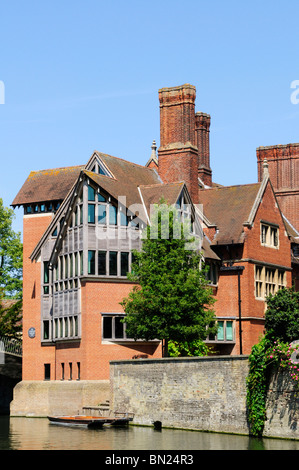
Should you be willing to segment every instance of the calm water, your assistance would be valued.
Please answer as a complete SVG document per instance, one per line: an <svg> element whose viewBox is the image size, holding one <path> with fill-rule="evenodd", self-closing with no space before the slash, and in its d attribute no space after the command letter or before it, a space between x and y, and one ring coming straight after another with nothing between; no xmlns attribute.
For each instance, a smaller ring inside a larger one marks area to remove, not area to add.
<svg viewBox="0 0 299 470"><path fill-rule="evenodd" d="M299 442L286 440L266 439L261 440L242 436L164 429L157 431L150 427L142 427L132 426L121 428L108 427L94 430L81 428L61 426L49 423L47 419L41 418L13 418L0 416L0 450L104 450L108 451L125 450L255 450L299 450Z"/></svg>

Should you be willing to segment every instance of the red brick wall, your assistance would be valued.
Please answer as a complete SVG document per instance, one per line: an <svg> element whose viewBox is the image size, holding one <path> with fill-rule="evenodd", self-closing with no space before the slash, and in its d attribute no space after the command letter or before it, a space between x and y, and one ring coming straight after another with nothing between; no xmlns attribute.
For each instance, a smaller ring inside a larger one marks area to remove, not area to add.
<svg viewBox="0 0 299 470"><path fill-rule="evenodd" d="M81 291L82 307L82 344L81 344L83 356L82 379L109 379L109 361L120 359L132 359L134 355L142 354L146 354L150 357L161 357L161 348L158 343L146 344L142 343L118 344L103 344L101 331L102 317L101 313L123 313L122 307L119 304L128 294L132 288L132 284L107 282L107 283L86 282L82 287Z"/></svg>
<svg viewBox="0 0 299 470"><path fill-rule="evenodd" d="M44 348L41 348L41 320L40 316L41 294L41 262L32 262L29 258L33 251L52 219L52 214L40 216L39 215L29 216L24 216L23 223L23 324L23 366L22 368L23 380L41 380L44 376L44 361L43 356L45 356L45 363L48 355ZM35 338L28 338L28 331L31 327L35 328Z"/></svg>
<svg viewBox="0 0 299 470"><path fill-rule="evenodd" d="M263 174L263 163L266 158L268 165L270 178L282 211L295 228L299 231L299 143L295 144L281 145L265 147L259 147L257 150L258 174L259 181L261 181Z"/></svg>
<svg viewBox="0 0 299 470"><path fill-rule="evenodd" d="M241 301L242 323L242 336L243 354L249 354L253 344L257 343L264 330L263 320L265 311L265 302L255 298L255 265L254 260L270 264L291 267L290 241L285 234L285 228L278 208L275 204L275 200L270 185L268 184L257 212L252 229L244 228L246 235L243 250L240 261L234 263L234 266L242 265L245 268L241 275ZM237 319L239 315L238 298L238 277L237 273L229 273L225 272L220 275L216 295L215 311L217 316L235 316ZM260 220L265 220L279 225L279 249L262 246L260 240ZM232 351L233 354L239 354L239 325L236 321L236 344ZM291 287L291 272L287 270L286 275L287 285Z"/></svg>
<svg viewBox="0 0 299 470"><path fill-rule="evenodd" d="M121 313L122 309L119 304L132 288L132 284L116 283L103 283L89 282L83 283L81 290L82 307L81 324L82 337L80 341L72 341L58 342L54 345L41 345L41 263L29 261L29 257L51 220L51 216L47 217L24 217L24 283L23 346L24 350L23 359L23 380L44 380L44 364L51 364L51 380L62 380L62 363L64 363L64 379L70 379L70 362L72 366L72 379L78 379L78 363L80 363L80 379L85 380L109 380L109 360L132 358L134 355L146 354L150 357L161 357L161 348L158 343L150 344L138 343L124 344L102 344L101 324L102 320L101 312ZM28 338L28 329L34 327L36 331L35 338Z"/></svg>

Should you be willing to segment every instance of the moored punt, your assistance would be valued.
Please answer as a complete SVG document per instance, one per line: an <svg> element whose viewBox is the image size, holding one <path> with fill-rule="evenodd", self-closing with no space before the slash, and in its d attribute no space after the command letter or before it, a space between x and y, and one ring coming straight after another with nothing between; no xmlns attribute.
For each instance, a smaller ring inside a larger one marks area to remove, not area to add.
<svg viewBox="0 0 299 470"><path fill-rule="evenodd" d="M112 425L117 426L122 425L126 425L133 420L133 416L128 414L122 414L122 416L103 417L93 416L78 415L72 416L48 416L50 423L55 424L65 425L72 426L82 426L95 428L99 428L105 425Z"/></svg>

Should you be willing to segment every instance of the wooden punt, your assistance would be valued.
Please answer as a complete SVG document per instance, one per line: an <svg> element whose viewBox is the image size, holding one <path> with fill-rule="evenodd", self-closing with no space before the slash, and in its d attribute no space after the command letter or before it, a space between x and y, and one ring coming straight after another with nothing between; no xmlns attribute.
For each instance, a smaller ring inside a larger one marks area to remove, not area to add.
<svg viewBox="0 0 299 470"><path fill-rule="evenodd" d="M105 425L116 426L126 425L133 420L133 415L126 413L118 413L120 414L111 417L95 416L76 415L74 416L48 416L50 423L55 424L65 425L72 426L84 426L90 428L100 428Z"/></svg>

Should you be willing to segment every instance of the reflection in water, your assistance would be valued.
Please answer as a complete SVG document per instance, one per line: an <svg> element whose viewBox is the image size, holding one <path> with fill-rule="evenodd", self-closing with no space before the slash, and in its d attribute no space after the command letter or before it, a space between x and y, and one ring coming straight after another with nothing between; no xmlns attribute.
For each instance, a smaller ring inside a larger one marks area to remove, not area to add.
<svg viewBox="0 0 299 470"><path fill-rule="evenodd" d="M43 418L18 418L0 417L0 450L104 450L108 451L113 450L299 450L299 442L277 439L256 439L245 436L239 436L200 432L165 429L157 431L149 427L132 426L121 428L104 427L103 429L90 429L50 424L48 420Z"/></svg>

